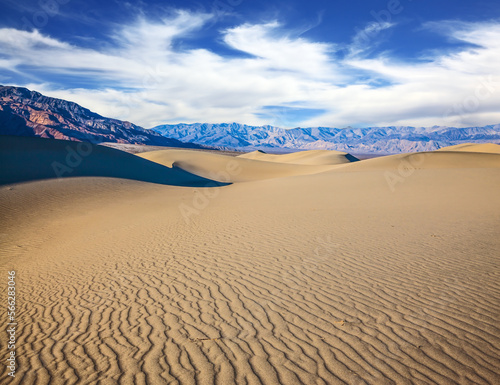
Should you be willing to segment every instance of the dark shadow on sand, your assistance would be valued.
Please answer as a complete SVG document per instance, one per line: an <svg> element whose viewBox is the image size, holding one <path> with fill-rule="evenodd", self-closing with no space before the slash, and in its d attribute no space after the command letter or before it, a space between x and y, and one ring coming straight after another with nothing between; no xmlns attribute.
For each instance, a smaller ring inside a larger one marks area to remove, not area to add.
<svg viewBox="0 0 500 385"><path fill-rule="evenodd" d="M0 185L12 184L37 180L77 177L103 177L120 178L174 186L201 187L215 187L228 185L195 175L178 168L170 168L122 151L89 143L33 137L0 136Z"/></svg>

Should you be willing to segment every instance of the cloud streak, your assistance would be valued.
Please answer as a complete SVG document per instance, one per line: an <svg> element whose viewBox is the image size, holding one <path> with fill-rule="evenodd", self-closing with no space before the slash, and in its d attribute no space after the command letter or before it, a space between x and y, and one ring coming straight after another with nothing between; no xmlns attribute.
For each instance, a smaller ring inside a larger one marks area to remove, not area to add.
<svg viewBox="0 0 500 385"><path fill-rule="evenodd" d="M278 21L262 24L244 24L220 31L219 43L236 54L225 56L207 48L177 49L175 42L201 33L204 26L214 20L213 15L180 11L170 17L153 22L143 17L128 25L117 28L106 48L86 48L55 39L36 30L31 32L0 28L0 68L33 80L21 84L49 95L72 100L103 115L131 121L146 127L164 123L191 122L238 122L257 125L269 123L262 112L269 106L294 111L294 122L282 121L282 126L413 125L480 125L500 122L500 112L497 107L500 103L500 23L428 23L423 27L469 45L453 52L436 53L424 60L412 62L402 61L387 53L368 58L365 54L367 47L359 32L344 46L310 40L290 33ZM323 112L311 117L311 109ZM382 29L394 28L388 22ZM74 81L59 80L63 76ZM368 25L363 32L374 28ZM300 114L300 108L309 113Z"/></svg>

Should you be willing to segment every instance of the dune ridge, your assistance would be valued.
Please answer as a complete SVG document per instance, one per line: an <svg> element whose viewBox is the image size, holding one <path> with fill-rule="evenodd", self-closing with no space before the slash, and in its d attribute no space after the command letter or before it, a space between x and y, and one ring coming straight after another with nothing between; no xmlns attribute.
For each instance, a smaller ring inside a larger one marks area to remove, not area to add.
<svg viewBox="0 0 500 385"><path fill-rule="evenodd" d="M137 154L140 157L160 164L165 166L178 168L202 177L216 180L220 182L244 182L298 175L304 175L326 171L331 169L330 165L298 164L283 163L275 161L273 163L256 159L245 158L240 156L235 157L204 152L197 152L186 150L160 150Z"/></svg>
<svg viewBox="0 0 500 385"><path fill-rule="evenodd" d="M256 151L237 156L240 158L251 159L272 162L292 164L321 165L330 165L346 163L358 161L359 159L345 152L330 150L311 150L307 151L301 151L288 154L268 154L261 151Z"/></svg>
<svg viewBox="0 0 500 385"><path fill-rule="evenodd" d="M110 148L96 145L90 143L31 137L0 136L0 162L3 166L0 170L0 185L24 182L43 179L78 177L86 176L91 177L107 177L138 180L146 182L166 184L181 186L204 186L213 181L191 174L179 169L168 168L124 152Z"/></svg>
<svg viewBox="0 0 500 385"><path fill-rule="evenodd" d="M323 172L303 173L309 166L300 164L296 175L283 175L273 162L240 159L241 175L264 177L211 188L152 183L134 179L85 176L10 184L0 187L0 273L16 269L18 293L18 370L12 382L2 370L0 382L19 384L405 384L498 384L500 361L500 266L499 262L500 198L500 175L491 154L441 152L422 159L426 160L391 191L384 174L416 155L392 157L328 166ZM164 163L185 161L207 172L227 172L226 158L191 157L183 153L150 153ZM187 221L179 207L187 204L198 210ZM5 292L7 280L0 280L0 290ZM0 354L6 354L6 345L0 345ZM0 321L7 322L2 311Z"/></svg>
<svg viewBox="0 0 500 385"><path fill-rule="evenodd" d="M380 169L378 170L409 169L443 169L484 168L496 168L500 167L500 157L497 153L465 151L452 151L438 150L440 151L425 152L393 155L363 160L362 162L358 162L342 165L337 168L338 170L361 171L373 170Z"/></svg>
<svg viewBox="0 0 500 385"><path fill-rule="evenodd" d="M500 145L491 143L483 143L479 144L475 143L468 143L462 144L452 146L444 147L436 151L462 151L466 152L495 153L500 154Z"/></svg>

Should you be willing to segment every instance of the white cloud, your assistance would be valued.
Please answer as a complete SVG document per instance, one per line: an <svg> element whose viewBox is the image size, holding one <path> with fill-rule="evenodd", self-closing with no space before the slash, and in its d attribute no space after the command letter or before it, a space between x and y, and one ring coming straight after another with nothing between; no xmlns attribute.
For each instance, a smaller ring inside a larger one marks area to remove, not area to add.
<svg viewBox="0 0 500 385"><path fill-rule="evenodd" d="M275 22L261 25L250 25L246 24L226 31L223 39L230 47L256 56L255 63L260 59L261 68L295 72L295 74L312 79L325 79L332 78L335 74L335 67L332 63L331 53L335 51L330 44L312 42L299 37L293 38L281 32L279 23Z"/></svg>
<svg viewBox="0 0 500 385"><path fill-rule="evenodd" d="M326 114L296 123L301 126L330 126L339 127L356 124L385 125L480 125L500 122L500 112L497 107L500 103L500 23L446 23L425 25L430 29L471 45L454 52L436 53L425 61L405 62L385 54L371 59L365 57L366 45L361 33L373 32L373 24L355 34L350 44L340 47L328 43L312 41L285 31L279 23L244 24L221 32L222 42L232 49L247 53L248 57L220 55L207 49L178 50L173 43L177 39L199 32L212 16L207 14L179 12L172 17L153 24L142 17L135 23L116 30L112 37L113 45L105 50L79 47L44 35L37 31L30 32L7 29L0 29L0 67L34 79L28 84L20 84L49 95L74 101L105 116L128 120L145 127L170 122L240 122L250 124L270 123L257 115L264 106L290 106L325 110ZM43 76L44 72L68 75L93 85L98 89L72 88L64 84L49 83ZM342 59L335 53L343 48L349 53ZM374 87L374 82L384 80L387 85ZM381 30L394 26L388 23L377 27Z"/></svg>
<svg viewBox="0 0 500 385"><path fill-rule="evenodd" d="M22 31L10 28L4 28L2 31L2 35L1 40L5 49L11 50L18 49L22 50L42 48L45 49L70 49L69 45L65 43L41 34L39 31L35 30L31 32Z"/></svg>
<svg viewBox="0 0 500 385"><path fill-rule="evenodd" d="M348 53L348 57L352 58L355 57L359 57L367 53L372 51L380 40L380 33L385 30L389 29L395 26L395 23L383 22L370 22L363 30L358 30L352 39L351 43L347 49Z"/></svg>

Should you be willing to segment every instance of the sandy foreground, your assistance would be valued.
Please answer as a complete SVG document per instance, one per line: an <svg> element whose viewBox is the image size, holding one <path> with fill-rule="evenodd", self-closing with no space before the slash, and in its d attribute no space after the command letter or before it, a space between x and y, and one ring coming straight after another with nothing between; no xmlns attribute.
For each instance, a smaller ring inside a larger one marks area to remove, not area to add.
<svg viewBox="0 0 500 385"><path fill-rule="evenodd" d="M500 145L473 145L427 153L398 155L353 162L349 154L324 151L268 156L259 152L236 157L186 150L153 151L134 155L109 148L46 139L1 137L0 144L0 255L1 325L7 325L7 271L16 271L16 377L6 375L7 332L1 331L1 384L500 384Z"/></svg>

